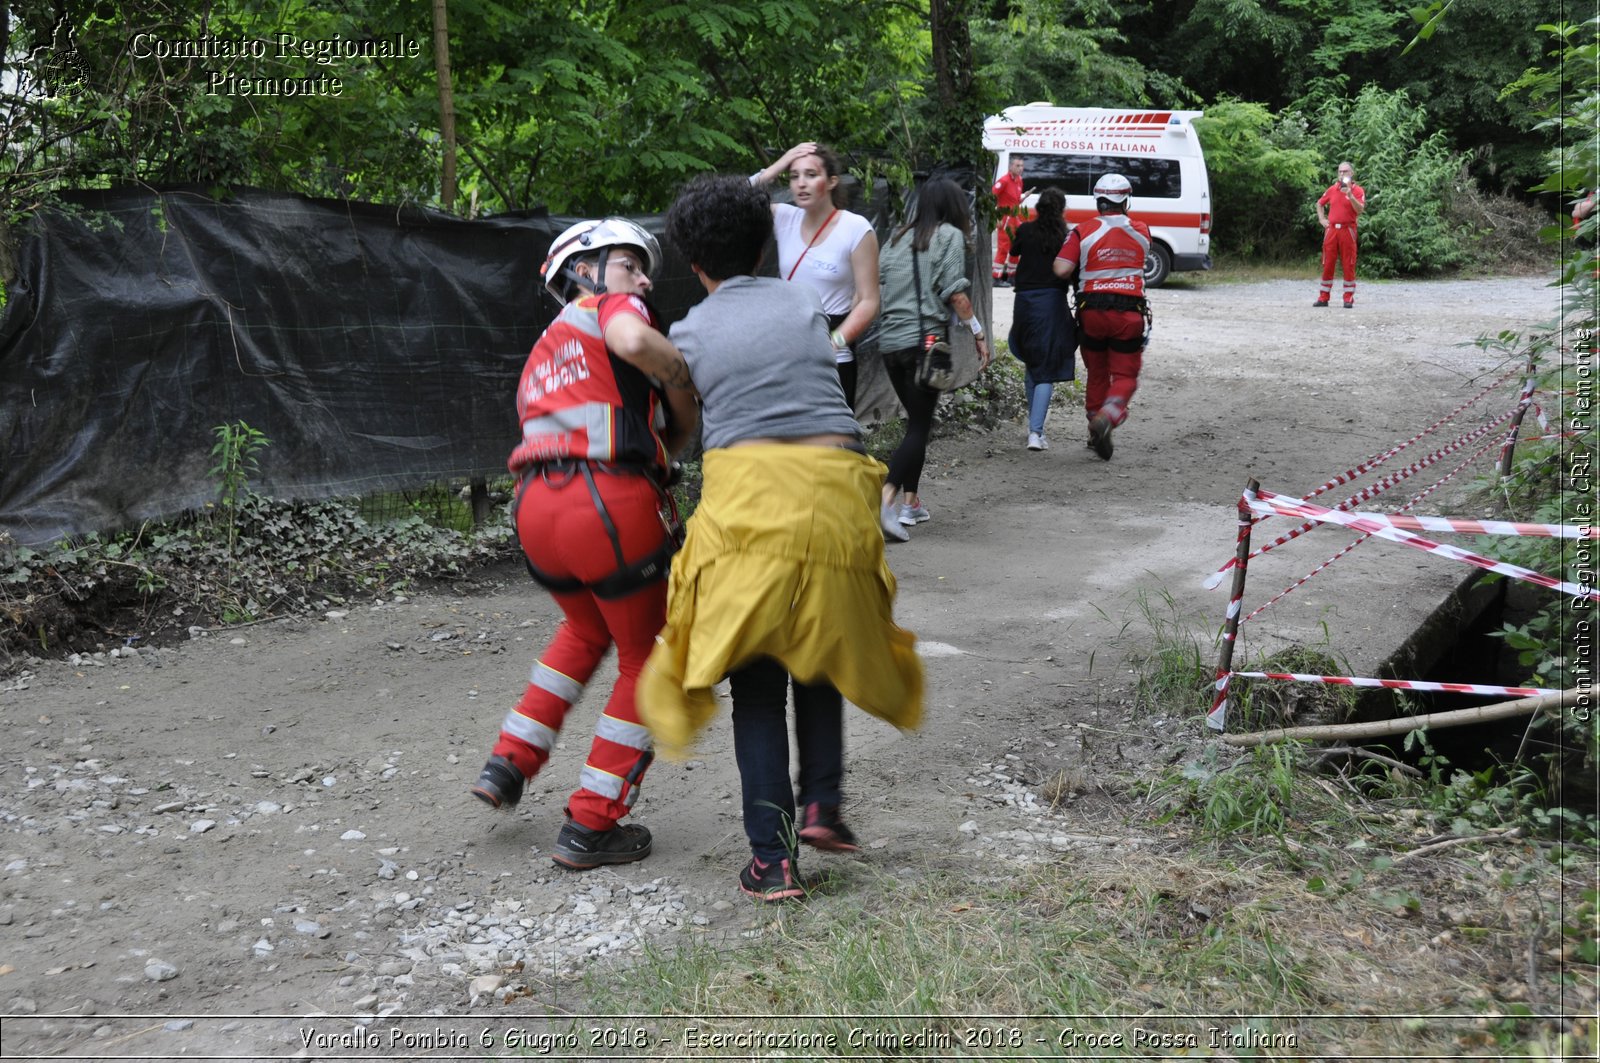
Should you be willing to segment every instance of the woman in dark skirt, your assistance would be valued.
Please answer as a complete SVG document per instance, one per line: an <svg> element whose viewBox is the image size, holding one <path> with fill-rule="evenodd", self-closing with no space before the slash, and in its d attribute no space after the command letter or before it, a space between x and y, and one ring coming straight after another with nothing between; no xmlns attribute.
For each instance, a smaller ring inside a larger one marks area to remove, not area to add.
<svg viewBox="0 0 1600 1063"><path fill-rule="evenodd" d="M1020 257L1014 280L1015 297L1012 328L1009 336L1010 352L1024 363L1029 419L1027 449L1038 451L1049 448L1044 426L1055 382L1074 379L1076 334L1067 294L1072 285L1056 277L1051 267L1068 233L1063 217L1065 197L1059 189L1048 188L1038 196L1035 219L1017 228L1011 247Z"/></svg>

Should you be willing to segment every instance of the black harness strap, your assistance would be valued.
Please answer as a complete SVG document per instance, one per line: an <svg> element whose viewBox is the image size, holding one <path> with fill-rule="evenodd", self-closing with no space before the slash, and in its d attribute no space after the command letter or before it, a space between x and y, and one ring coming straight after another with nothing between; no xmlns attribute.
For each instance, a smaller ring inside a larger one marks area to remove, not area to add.
<svg viewBox="0 0 1600 1063"><path fill-rule="evenodd" d="M667 576L671 557L683 544L683 528L677 520L676 505L657 479L643 468L599 464L602 471L618 474L643 475L649 480L672 518L661 517L666 537L661 546L638 561L628 563L621 547L619 534L598 490L593 471L596 464L585 459L548 463L538 468L539 475L547 485L558 489L570 482L575 472L581 474L613 548L618 567L611 574L593 582L586 582L575 578L553 576L539 569L524 555L525 563L532 580L551 592L568 593L587 588L599 598L610 600L622 597ZM520 509L523 493L534 470L525 471L516 496L513 515ZM559 482L551 479L551 472L560 475Z"/></svg>
<svg viewBox="0 0 1600 1063"><path fill-rule="evenodd" d="M1079 300L1080 309L1146 312L1148 307L1147 300L1141 297L1105 292L1080 293Z"/></svg>
<svg viewBox="0 0 1600 1063"><path fill-rule="evenodd" d="M1078 294L1079 324L1082 332L1081 311L1088 310L1131 311L1141 314L1145 320L1145 329L1139 338L1131 340L1107 340L1105 345L1108 350L1124 353L1138 353L1143 351L1153 330L1153 313L1146 298L1103 292L1080 293Z"/></svg>

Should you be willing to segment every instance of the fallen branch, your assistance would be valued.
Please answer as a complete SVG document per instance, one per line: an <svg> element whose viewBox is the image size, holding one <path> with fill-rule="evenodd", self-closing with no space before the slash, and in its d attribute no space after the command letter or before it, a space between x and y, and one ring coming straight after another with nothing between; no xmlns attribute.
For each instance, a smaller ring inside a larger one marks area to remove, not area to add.
<svg viewBox="0 0 1600 1063"><path fill-rule="evenodd" d="M1600 686L1591 686L1466 709L1361 723L1305 726L1279 729L1251 734L1225 734L1222 741L1231 746L1250 747L1292 740L1335 738L1359 738L1401 734L1420 729L1445 728L1515 717L1540 711L1557 716L1566 708L1584 699L1600 698Z"/></svg>
<svg viewBox="0 0 1600 1063"><path fill-rule="evenodd" d="M1418 856L1473 842L1510 840L1520 838L1522 830L1519 826L1497 830L1491 830L1481 835L1454 837L1436 843L1425 845L1395 857L1393 862L1397 864Z"/></svg>
<svg viewBox="0 0 1600 1063"><path fill-rule="evenodd" d="M1334 746L1318 751L1317 758L1321 760L1331 759L1337 756L1345 755L1380 762L1413 777L1421 777L1422 773L1418 768L1400 761L1359 747L1347 746Z"/></svg>

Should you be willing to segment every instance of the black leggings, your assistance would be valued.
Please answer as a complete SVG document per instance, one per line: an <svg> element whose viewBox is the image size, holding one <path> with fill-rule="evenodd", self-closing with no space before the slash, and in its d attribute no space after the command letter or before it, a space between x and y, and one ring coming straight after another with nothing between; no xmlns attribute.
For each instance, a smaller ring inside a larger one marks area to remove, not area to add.
<svg viewBox="0 0 1600 1063"><path fill-rule="evenodd" d="M884 364L894 390L906 412L906 430L904 438L889 460L886 483L908 493L917 493L931 431L933 417L940 393L920 385L915 380L916 366L922 349L915 348L907 351L884 352Z"/></svg>
<svg viewBox="0 0 1600 1063"><path fill-rule="evenodd" d="M837 362L837 371L847 404L853 415L855 411L857 380L857 362L853 360L848 362Z"/></svg>
<svg viewBox="0 0 1600 1063"><path fill-rule="evenodd" d="M855 409L857 382L857 361L837 362L837 371L847 405L854 415ZM847 318L848 314L826 315L830 331L838 329Z"/></svg>

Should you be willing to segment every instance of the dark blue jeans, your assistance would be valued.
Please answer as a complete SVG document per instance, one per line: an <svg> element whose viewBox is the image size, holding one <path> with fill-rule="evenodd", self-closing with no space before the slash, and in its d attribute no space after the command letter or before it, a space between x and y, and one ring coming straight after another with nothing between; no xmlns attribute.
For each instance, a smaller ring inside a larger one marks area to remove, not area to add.
<svg viewBox="0 0 1600 1063"><path fill-rule="evenodd" d="M735 755L741 777L744 823L754 856L767 863L791 856L796 830L794 793L790 781L786 701L791 677L776 660L762 657L730 674ZM843 766L842 696L830 684L810 685L794 682L795 730L799 757L799 799L802 806L815 802L835 807L840 803Z"/></svg>

